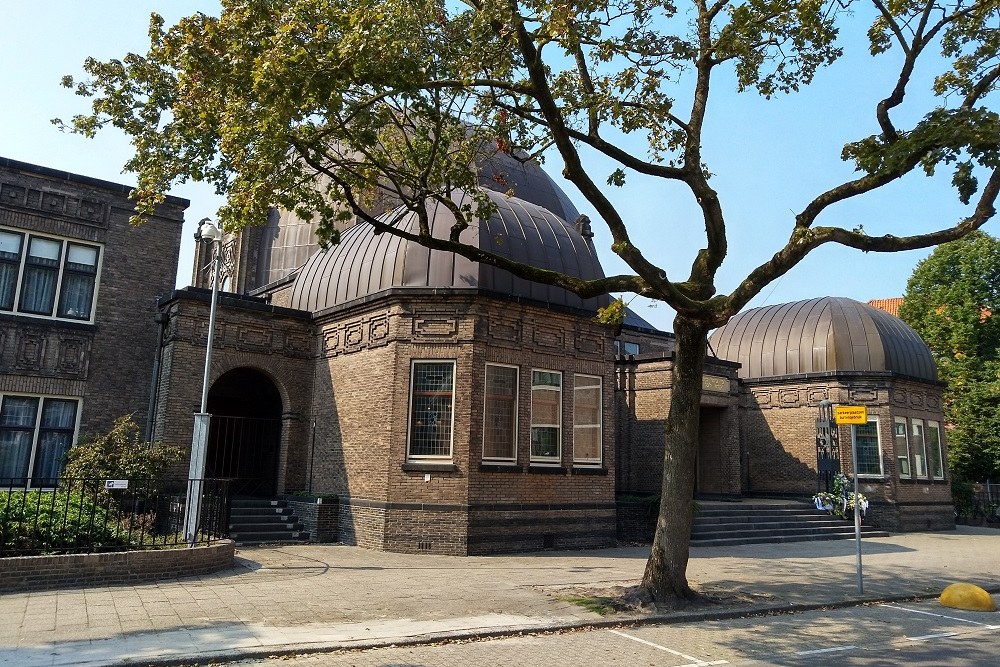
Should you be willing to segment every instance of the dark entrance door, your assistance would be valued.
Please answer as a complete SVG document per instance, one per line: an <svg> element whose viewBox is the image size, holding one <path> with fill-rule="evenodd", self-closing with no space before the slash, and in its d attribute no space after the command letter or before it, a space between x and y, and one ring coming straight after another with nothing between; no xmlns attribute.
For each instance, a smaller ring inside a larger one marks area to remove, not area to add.
<svg viewBox="0 0 1000 667"><path fill-rule="evenodd" d="M702 407L700 413L699 447L697 461L696 494L719 494L725 492L725 485L722 477L723 471L721 442L723 409L718 408Z"/></svg>
<svg viewBox="0 0 1000 667"><path fill-rule="evenodd" d="M248 368L238 368L225 373L211 387L208 398L208 411L212 416L206 459L206 477L230 478L233 495L245 495L273 497L276 491L276 482L280 448L282 403L278 390L270 379L258 371Z"/></svg>

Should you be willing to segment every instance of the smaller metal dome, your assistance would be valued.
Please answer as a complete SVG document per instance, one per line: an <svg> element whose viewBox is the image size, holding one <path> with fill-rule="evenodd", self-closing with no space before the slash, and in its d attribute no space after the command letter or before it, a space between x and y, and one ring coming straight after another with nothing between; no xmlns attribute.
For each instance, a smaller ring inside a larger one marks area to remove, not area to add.
<svg viewBox="0 0 1000 667"><path fill-rule="evenodd" d="M931 382L937 382L937 370L929 349L916 332L901 320L884 311L848 298L824 297L814 299L752 309L738 314L711 335L710 345L718 357L743 364L738 373L741 378L756 378L841 371L888 371Z"/></svg>
<svg viewBox="0 0 1000 667"><path fill-rule="evenodd" d="M513 296L547 304L596 311L607 299L582 299L563 289L517 278L508 272L447 252L435 251L388 233L376 234L370 225L359 224L343 232L340 244L326 252L315 253L304 265L293 285L290 306L315 313L393 288L442 288L479 290ZM585 279L603 278L604 274L593 247L575 228L547 209L521 199L486 190L498 210L490 218L466 229L460 238L463 242L539 268L549 269ZM432 236L446 239L454 222L453 214L443 205L431 204L429 210ZM418 216L411 212L397 223L400 228L414 233L418 232ZM460 192L455 199L460 205L470 198Z"/></svg>

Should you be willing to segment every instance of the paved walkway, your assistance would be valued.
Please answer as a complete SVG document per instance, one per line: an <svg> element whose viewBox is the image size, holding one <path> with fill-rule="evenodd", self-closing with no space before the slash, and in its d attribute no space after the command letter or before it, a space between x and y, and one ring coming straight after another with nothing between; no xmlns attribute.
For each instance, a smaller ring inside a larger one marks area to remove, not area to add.
<svg viewBox="0 0 1000 667"><path fill-rule="evenodd" d="M693 549L688 574L695 586L723 598L721 605L655 614L649 610L603 617L567 600L571 595L638 583L648 550L631 548L486 557L460 557L388 554L339 545L307 545L239 549L237 567L221 574L149 584L0 595L0 665L22 667L58 665L90 666L240 657L345 647L363 647L654 618L678 622L768 609L856 603L860 600L937 595L949 582L966 581L1000 592L1000 530L962 527L953 532L914 534L864 540L864 595L858 595L854 541L817 542Z"/></svg>

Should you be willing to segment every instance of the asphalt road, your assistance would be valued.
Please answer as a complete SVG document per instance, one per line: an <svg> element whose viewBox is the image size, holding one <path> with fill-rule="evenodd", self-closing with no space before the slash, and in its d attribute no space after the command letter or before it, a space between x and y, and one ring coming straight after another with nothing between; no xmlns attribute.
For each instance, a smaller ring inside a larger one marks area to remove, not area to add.
<svg viewBox="0 0 1000 667"><path fill-rule="evenodd" d="M878 604L785 615L683 624L635 626L463 642L292 656L234 663L259 667L539 667L602 667L606 665L665 667L707 667L711 665L840 666L916 665L956 667L1000 666L1000 613L974 613L945 608L932 601L897 604Z"/></svg>

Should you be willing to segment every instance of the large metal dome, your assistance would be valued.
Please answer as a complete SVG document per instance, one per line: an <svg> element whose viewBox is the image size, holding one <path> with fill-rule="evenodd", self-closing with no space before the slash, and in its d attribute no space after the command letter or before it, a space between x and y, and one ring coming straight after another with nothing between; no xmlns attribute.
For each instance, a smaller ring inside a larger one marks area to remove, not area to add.
<svg viewBox="0 0 1000 667"><path fill-rule="evenodd" d="M847 298L824 297L814 299L753 309L738 314L723 327L715 331L709 340L713 351L721 358L742 363L739 374L743 378L756 378L841 371L888 371L931 382L937 381L937 371L929 349L916 332L901 320L886 312Z"/></svg>
<svg viewBox="0 0 1000 667"><path fill-rule="evenodd" d="M315 313L394 288L439 288L481 290L552 305L594 310L608 299L584 300L565 290L520 279L505 271L469 260L452 253L431 250L388 233L375 234L371 225L355 225L343 233L340 244L328 251L314 254L306 263L295 280L290 306ZM550 269L586 279L602 278L603 272L593 247L574 227L547 209L516 197L486 190L498 209L489 219L466 229L460 238L464 242L539 268ZM429 210L432 236L446 238L455 219L447 207L433 204ZM415 233L418 228L417 215L411 213L398 223L401 228ZM459 193L457 200L460 204L467 196Z"/></svg>
<svg viewBox="0 0 1000 667"><path fill-rule="evenodd" d="M520 160L506 153L495 151L485 153L476 161L480 187L511 195L545 208L572 225L580 214L569 198L536 161ZM316 221L300 219L294 212L274 210L261 234L257 251L258 255L254 285L260 286L282 279L301 267L319 248L316 233L318 225ZM324 176L317 176L317 187L325 187L330 179ZM385 207L374 214L385 212Z"/></svg>

